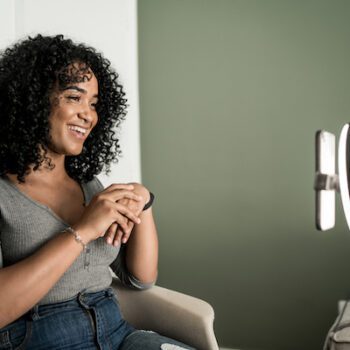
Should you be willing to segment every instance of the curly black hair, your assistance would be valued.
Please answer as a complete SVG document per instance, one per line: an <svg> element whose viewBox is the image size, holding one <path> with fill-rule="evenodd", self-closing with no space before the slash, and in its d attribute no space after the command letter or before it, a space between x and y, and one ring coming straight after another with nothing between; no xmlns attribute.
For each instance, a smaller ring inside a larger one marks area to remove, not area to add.
<svg viewBox="0 0 350 350"><path fill-rule="evenodd" d="M89 69L94 73L98 82L99 90L99 97L96 107L99 121L85 142L82 152L76 156L66 156L65 165L67 173L74 179L80 182L85 182L89 181L103 170L110 173L110 163L117 161L120 154L119 141L114 130L126 116L126 100L123 88L118 81L118 75L112 68L110 62L94 49L81 43L77 44L62 35L50 36L38 35L34 37L29 37L0 52L0 177L7 173L16 174L18 181L25 182L25 176L29 173L30 167L34 165L34 170L38 169L43 163L50 168L54 166L47 155L47 149L49 142L49 118L51 107L50 96L56 83L62 88L70 83L81 81L87 77L81 71L73 72L69 67L77 63L86 67L84 72Z"/></svg>

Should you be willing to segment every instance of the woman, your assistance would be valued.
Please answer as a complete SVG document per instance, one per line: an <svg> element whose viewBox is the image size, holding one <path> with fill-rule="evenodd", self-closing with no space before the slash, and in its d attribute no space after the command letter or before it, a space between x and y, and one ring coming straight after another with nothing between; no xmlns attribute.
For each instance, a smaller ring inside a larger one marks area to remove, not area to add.
<svg viewBox="0 0 350 350"><path fill-rule="evenodd" d="M112 279L109 266L125 284L142 290L155 284L157 275L158 241L151 208L153 196L142 184L113 184L105 189L95 176L105 167L108 173L110 163L116 160L119 153L119 146L113 130L125 117L126 101L123 90L109 62L92 48L76 44L60 35L53 37L38 36L27 39L4 51L0 59L0 290L0 349L153 349L190 348L185 345L155 333L136 330L121 317L116 298L110 286Z"/></svg>

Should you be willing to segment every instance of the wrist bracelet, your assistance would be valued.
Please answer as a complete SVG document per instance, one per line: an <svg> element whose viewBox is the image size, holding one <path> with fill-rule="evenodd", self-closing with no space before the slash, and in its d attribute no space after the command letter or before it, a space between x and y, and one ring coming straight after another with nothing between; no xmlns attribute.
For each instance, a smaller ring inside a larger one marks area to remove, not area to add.
<svg viewBox="0 0 350 350"><path fill-rule="evenodd" d="M76 242L80 243L83 247L84 251L86 250L87 246L83 241L80 235L71 227L67 227L63 232L68 232L73 234Z"/></svg>
<svg viewBox="0 0 350 350"><path fill-rule="evenodd" d="M150 196L150 198L148 202L147 202L143 208L143 212L144 211L151 207L153 203L154 199L154 194L151 192L149 192Z"/></svg>

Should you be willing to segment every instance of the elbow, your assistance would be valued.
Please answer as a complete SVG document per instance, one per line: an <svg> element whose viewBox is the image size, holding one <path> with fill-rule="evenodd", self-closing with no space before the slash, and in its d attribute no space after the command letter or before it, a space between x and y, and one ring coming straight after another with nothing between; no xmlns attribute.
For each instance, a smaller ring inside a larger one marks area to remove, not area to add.
<svg viewBox="0 0 350 350"><path fill-rule="evenodd" d="M140 282L136 284L133 284L134 287L139 290L147 290L151 288L155 285L156 281L153 282L145 283Z"/></svg>
<svg viewBox="0 0 350 350"><path fill-rule="evenodd" d="M0 330L8 325L15 319L11 317L11 316L7 310L4 310L4 308L0 308Z"/></svg>
<svg viewBox="0 0 350 350"><path fill-rule="evenodd" d="M130 281L133 287L139 290L146 290L151 288L156 284L157 278L157 273L156 276L154 278L150 279L138 279L134 276L131 275L130 277Z"/></svg>
<svg viewBox="0 0 350 350"><path fill-rule="evenodd" d="M151 288L156 284L156 280L153 280L155 281L144 283L142 283L141 287L138 289L142 290L146 290Z"/></svg>

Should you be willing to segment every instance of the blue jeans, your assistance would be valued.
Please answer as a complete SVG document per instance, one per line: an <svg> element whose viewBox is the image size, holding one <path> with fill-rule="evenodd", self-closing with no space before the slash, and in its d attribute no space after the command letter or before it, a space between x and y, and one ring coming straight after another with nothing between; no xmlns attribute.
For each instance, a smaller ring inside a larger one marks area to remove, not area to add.
<svg viewBox="0 0 350 350"><path fill-rule="evenodd" d="M181 343L152 332L137 330L129 324L122 318L117 300L112 289L108 289L93 293L79 293L76 297L64 302L36 306L17 320L0 330L0 350L19 350L23 349L34 350L108 350L136 350L175 349L168 344L176 345L181 349L194 349Z"/></svg>

